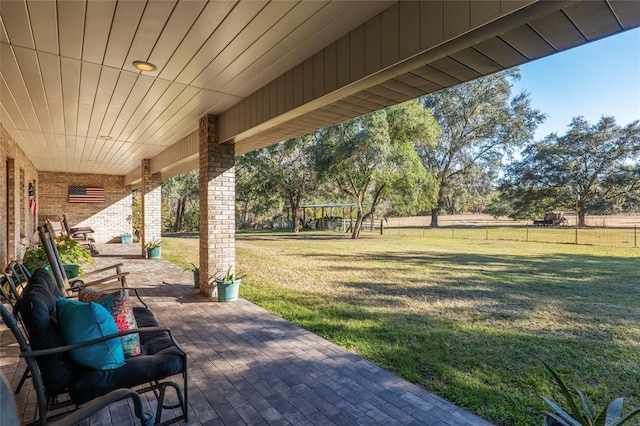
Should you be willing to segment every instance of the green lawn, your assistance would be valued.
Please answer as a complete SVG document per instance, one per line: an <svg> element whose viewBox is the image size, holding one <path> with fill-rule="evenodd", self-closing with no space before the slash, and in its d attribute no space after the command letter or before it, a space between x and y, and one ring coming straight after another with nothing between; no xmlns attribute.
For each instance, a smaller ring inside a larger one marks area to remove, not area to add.
<svg viewBox="0 0 640 426"><path fill-rule="evenodd" d="M625 412L640 404L640 249L631 249L486 240L456 240L417 230L412 234L366 235L357 242L335 233L250 233L237 235L237 267L248 273L241 288L241 296L477 414L500 425L541 425L545 407L539 395L551 396L558 403L561 399L542 363L550 364L573 386L581 388L598 408L619 396L625 396ZM197 237L187 238L163 238L163 256L177 263L197 260Z"/></svg>

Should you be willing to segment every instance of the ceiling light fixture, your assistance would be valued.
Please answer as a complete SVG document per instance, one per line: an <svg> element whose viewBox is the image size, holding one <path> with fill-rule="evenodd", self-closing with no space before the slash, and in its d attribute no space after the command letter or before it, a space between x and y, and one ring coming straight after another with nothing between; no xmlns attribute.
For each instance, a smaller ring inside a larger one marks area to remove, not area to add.
<svg viewBox="0 0 640 426"><path fill-rule="evenodd" d="M155 65L147 62L141 61L134 61L133 64L137 69L141 71L148 72L154 71L158 68Z"/></svg>
<svg viewBox="0 0 640 426"><path fill-rule="evenodd" d="M111 136L107 135L102 135L98 137L106 141L107 140L111 140L112 138Z"/></svg>

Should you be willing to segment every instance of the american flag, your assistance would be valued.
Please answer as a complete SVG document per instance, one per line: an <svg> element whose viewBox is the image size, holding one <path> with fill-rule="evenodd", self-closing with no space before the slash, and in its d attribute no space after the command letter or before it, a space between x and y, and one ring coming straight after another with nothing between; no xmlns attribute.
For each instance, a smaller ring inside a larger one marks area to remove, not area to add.
<svg viewBox="0 0 640 426"><path fill-rule="evenodd" d="M77 186L69 186L69 203L101 203L105 201L105 195L104 188L91 187Z"/></svg>
<svg viewBox="0 0 640 426"><path fill-rule="evenodd" d="M29 183L28 190L29 202L30 212L32 216L36 216L37 212L37 209L35 195L35 189L32 183Z"/></svg>

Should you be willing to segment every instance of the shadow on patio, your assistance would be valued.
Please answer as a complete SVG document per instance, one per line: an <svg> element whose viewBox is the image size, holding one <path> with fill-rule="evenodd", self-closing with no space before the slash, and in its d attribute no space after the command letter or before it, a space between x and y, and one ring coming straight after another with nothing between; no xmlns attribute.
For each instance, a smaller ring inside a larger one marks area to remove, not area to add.
<svg viewBox="0 0 640 426"><path fill-rule="evenodd" d="M140 257L141 248L134 245L109 244L98 247L101 254L95 258L96 267L122 261L129 272L128 286L141 288L140 293L162 326L169 327L178 341L189 353L189 424L226 425L292 424L337 425L369 424L394 425L488 425L491 424L354 355L318 336L288 322L243 299L231 304L212 302L199 295L192 282L191 274L184 273L181 268L161 259L146 260ZM0 355L2 371L15 389L26 365L17 359L18 347L5 326L0 326ZM123 424L130 420L119 402L90 420L92 425ZM34 393L29 383L17 397L24 421L31 420L35 408Z"/></svg>

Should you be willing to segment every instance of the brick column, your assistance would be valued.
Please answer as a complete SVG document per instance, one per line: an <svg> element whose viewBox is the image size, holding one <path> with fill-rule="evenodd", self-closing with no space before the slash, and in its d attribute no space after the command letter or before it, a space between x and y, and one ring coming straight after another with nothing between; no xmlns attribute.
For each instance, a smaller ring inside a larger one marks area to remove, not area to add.
<svg viewBox="0 0 640 426"><path fill-rule="evenodd" d="M141 231L140 240L142 243L142 256L146 256L145 245L152 240L161 236L161 228L162 224L161 211L161 173L151 174L150 165L150 159L144 159L142 162L142 185L141 189L142 193L142 206Z"/></svg>
<svg viewBox="0 0 640 426"><path fill-rule="evenodd" d="M212 297L217 297L215 290L207 286L207 280L208 276L235 266L235 149L233 144L224 145L218 143L218 121L216 116L208 115L200 118L199 131L200 203L199 227L200 231L199 262L200 268L200 289L202 293Z"/></svg>

